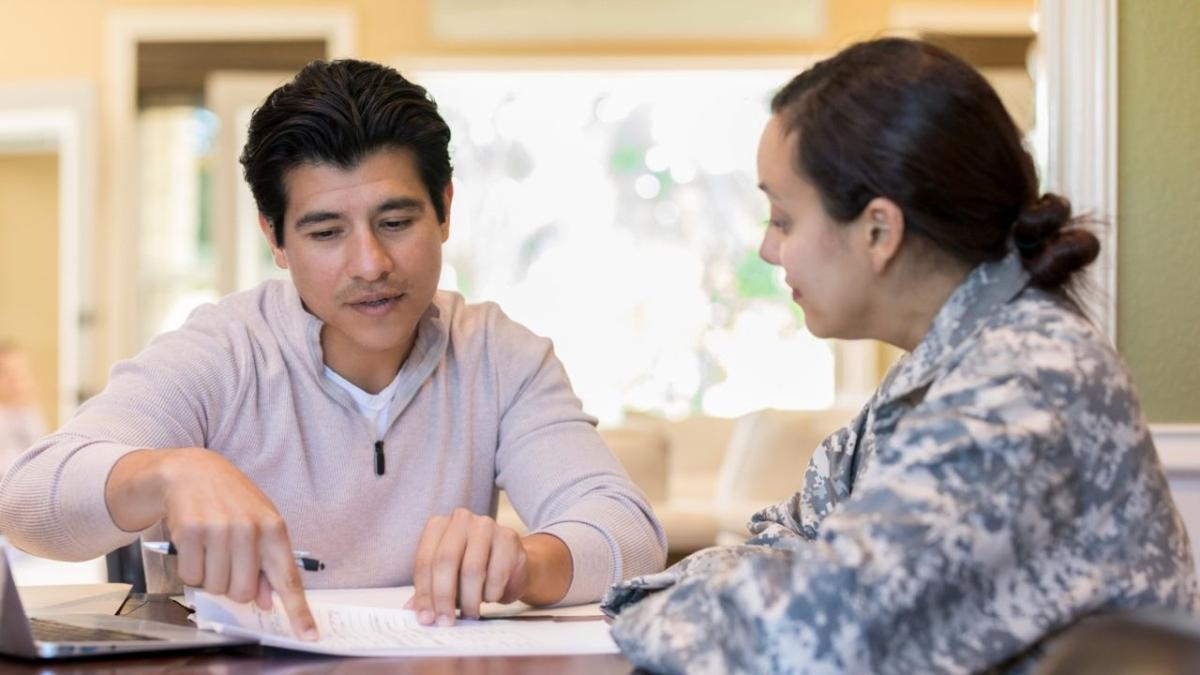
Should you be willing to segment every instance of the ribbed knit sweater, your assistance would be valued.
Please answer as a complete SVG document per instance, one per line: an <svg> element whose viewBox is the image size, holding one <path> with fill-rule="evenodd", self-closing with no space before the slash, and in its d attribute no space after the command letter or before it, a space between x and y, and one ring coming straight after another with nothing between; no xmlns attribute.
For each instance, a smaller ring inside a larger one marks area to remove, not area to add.
<svg viewBox="0 0 1200 675"><path fill-rule="evenodd" d="M570 549L575 573L563 603L595 601L612 582L662 569L666 539L647 502L595 431L595 419L585 414L550 343L511 320L494 303L466 304L459 295L440 291L419 323L415 345L403 365L383 444L386 468L382 476L375 473L376 430L356 409L349 395L324 376L319 319L305 310L291 282L271 281L196 310L181 329L160 335L136 358L116 364L105 391L85 403L62 429L37 443L15 462L0 484L0 527L11 543L35 555L74 560L93 558L144 535L148 539L170 538L161 522L143 533L124 532L113 522L105 502L105 482L115 462L128 452L146 448L205 447L221 453L260 487L286 520L292 544L326 562L325 571L301 573L309 588L397 586L410 584L416 546L427 519L464 507L478 514L495 514L498 490L503 489L530 530L557 535ZM172 558L146 557L148 590L163 593L178 588Z"/></svg>

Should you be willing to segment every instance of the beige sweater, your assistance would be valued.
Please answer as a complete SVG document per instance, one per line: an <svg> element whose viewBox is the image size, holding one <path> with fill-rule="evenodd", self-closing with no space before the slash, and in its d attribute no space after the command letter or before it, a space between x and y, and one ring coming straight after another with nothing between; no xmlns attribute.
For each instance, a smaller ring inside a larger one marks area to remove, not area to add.
<svg viewBox="0 0 1200 675"><path fill-rule="evenodd" d="M290 282L272 281L197 310L182 329L159 336L136 358L116 364L106 390L86 403L63 429L39 442L13 464L0 486L0 528L13 544L33 554L63 559L89 559L133 541L139 534L119 530L107 511L103 489L112 466L123 455L139 448L206 447L222 453L261 488L285 517L293 544L326 562L325 571L302 574L307 588L409 585L418 538L427 519L463 506L476 513L495 514L498 487L504 489L530 530L551 533L565 542L573 557L574 576L564 602L594 601L615 581L662 569L666 539L647 502L598 435L594 419L584 413L549 342L507 318L495 304L467 305L458 294L440 292L419 325L417 341L403 367L384 442L386 472L375 474L375 429L355 408L349 395L323 376L319 320L305 310ZM178 586L171 559L146 556L148 589L165 592ZM168 538L161 524L143 534L148 538Z"/></svg>

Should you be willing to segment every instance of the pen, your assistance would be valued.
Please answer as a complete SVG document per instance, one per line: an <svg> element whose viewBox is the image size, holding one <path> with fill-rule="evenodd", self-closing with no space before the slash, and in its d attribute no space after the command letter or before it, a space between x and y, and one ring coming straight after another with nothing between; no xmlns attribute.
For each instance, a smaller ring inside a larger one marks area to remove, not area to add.
<svg viewBox="0 0 1200 675"><path fill-rule="evenodd" d="M293 551L293 555L297 566L306 571L319 571L325 568L324 563L314 558L310 557L307 551ZM163 555L177 555L177 550L172 542L156 541L144 541L142 544L143 549Z"/></svg>

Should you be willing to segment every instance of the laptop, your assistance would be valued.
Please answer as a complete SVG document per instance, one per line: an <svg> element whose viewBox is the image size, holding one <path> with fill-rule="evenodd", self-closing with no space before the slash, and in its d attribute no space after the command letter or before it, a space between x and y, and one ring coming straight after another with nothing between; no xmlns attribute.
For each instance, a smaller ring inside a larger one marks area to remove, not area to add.
<svg viewBox="0 0 1200 675"><path fill-rule="evenodd" d="M253 640L220 635L190 627L120 616L79 614L50 614L31 617L26 614L9 565L6 546L0 542L0 566L3 570L0 586L0 654L30 659L75 658L124 653L154 652L254 644Z"/></svg>

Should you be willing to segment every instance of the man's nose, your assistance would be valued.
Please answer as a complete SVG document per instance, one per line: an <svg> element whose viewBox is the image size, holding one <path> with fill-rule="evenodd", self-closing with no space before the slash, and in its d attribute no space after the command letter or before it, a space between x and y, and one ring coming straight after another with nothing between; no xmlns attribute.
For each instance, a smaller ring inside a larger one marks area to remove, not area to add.
<svg viewBox="0 0 1200 675"><path fill-rule="evenodd" d="M387 251L374 232L369 229L356 237L353 246L351 275L369 281L378 279L393 271L394 265Z"/></svg>

